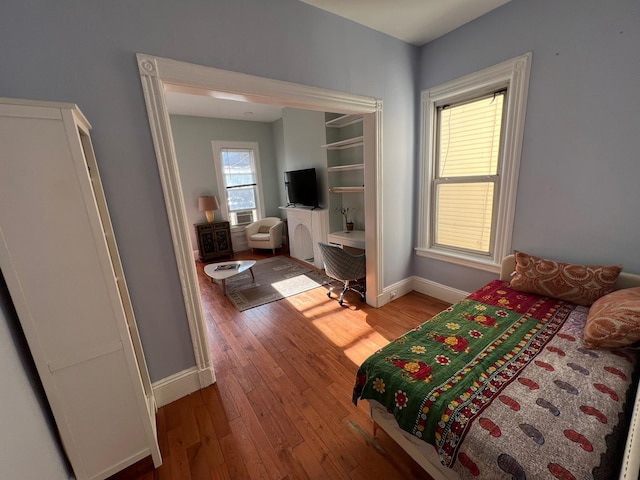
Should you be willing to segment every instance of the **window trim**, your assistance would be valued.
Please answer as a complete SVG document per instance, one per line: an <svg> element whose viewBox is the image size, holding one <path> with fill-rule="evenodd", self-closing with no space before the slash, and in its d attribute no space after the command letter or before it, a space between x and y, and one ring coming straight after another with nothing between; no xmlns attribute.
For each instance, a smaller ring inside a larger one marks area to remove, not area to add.
<svg viewBox="0 0 640 480"><path fill-rule="evenodd" d="M254 221L264 218L264 204L261 172L260 167L259 147L257 142L233 141L212 141L212 145L218 190L220 196L222 200L219 204L220 209L223 219L230 222L230 214L228 206L227 189L222 168L222 158L221 151L224 149L230 149L251 150L253 154L253 161L255 169L257 193L256 194L256 204L257 217ZM246 225L230 225L231 229L244 229Z"/></svg>
<svg viewBox="0 0 640 480"><path fill-rule="evenodd" d="M532 53L527 53L488 68L445 83L421 92L421 132L419 190L418 245L415 250L417 255L497 273L500 271L501 260L510 252L515 214L518 178L524 129ZM490 93L502 87L508 88L504 123L503 140L497 211L492 254L488 256L439 247L434 247L429 244L433 227L431 210L433 194L432 184L434 171L436 150L436 123L437 107L449 103L455 103Z"/></svg>

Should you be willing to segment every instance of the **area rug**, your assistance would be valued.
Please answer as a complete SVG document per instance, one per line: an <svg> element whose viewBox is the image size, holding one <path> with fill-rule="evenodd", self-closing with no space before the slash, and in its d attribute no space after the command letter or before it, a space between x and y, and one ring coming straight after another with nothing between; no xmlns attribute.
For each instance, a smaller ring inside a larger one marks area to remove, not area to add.
<svg viewBox="0 0 640 480"><path fill-rule="evenodd" d="M253 268L255 280L252 279L251 274L248 270L226 280L227 297L236 307L240 312L303 292L330 283L330 278L285 256L277 256L258 261Z"/></svg>

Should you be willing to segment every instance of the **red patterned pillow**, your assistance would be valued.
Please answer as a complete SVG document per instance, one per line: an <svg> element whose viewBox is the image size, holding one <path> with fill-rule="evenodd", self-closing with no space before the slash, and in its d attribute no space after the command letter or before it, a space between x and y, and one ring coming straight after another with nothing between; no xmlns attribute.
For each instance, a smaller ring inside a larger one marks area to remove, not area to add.
<svg viewBox="0 0 640 480"><path fill-rule="evenodd" d="M631 345L640 340L640 287L618 290L595 301L590 308L584 332L584 345L588 348L613 348Z"/></svg>
<svg viewBox="0 0 640 480"><path fill-rule="evenodd" d="M521 252L515 251L516 266L514 274L510 282L510 287L514 290L552 297L580 305L590 306L597 299L613 291L618 276L621 270L621 266L592 266L571 264L544 259Z"/></svg>

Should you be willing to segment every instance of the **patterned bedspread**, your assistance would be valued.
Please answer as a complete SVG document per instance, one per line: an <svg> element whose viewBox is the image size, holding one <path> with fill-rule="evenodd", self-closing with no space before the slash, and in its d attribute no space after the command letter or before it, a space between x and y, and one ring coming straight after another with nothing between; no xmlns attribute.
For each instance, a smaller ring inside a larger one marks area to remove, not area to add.
<svg viewBox="0 0 640 480"><path fill-rule="evenodd" d="M605 460L608 442L619 421L636 362L635 352L628 350L587 350L582 344L582 332L588 309L555 299L513 291L497 279L370 356L358 370L353 399L374 399L392 412L401 428L434 446L443 464L456 470L462 478L536 478L581 479L611 475Z"/></svg>

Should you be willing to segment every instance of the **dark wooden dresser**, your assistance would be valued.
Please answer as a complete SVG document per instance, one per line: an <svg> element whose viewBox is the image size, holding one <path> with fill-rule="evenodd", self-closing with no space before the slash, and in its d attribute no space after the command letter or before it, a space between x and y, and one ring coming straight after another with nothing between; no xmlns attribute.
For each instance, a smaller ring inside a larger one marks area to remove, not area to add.
<svg viewBox="0 0 640 480"><path fill-rule="evenodd" d="M226 221L220 221L211 223L200 223L194 225L198 246L199 256L199 260L203 262L222 257L233 255L230 228L230 224Z"/></svg>

